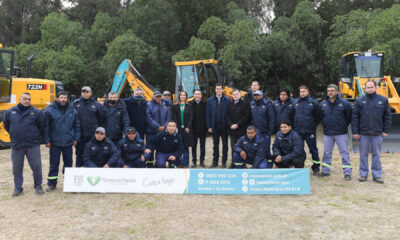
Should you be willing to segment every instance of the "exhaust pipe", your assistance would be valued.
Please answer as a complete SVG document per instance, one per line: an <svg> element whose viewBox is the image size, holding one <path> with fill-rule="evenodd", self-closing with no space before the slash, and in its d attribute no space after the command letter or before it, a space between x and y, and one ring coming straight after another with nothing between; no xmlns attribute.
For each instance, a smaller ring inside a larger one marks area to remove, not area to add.
<svg viewBox="0 0 400 240"><path fill-rule="evenodd" d="M31 74L31 64L34 59L34 55L31 55L31 56L27 58L27 78L30 78Z"/></svg>

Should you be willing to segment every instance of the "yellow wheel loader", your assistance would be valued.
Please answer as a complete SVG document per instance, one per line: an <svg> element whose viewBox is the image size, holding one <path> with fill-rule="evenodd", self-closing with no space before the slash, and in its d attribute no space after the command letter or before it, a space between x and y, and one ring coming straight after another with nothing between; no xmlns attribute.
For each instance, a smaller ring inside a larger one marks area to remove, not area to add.
<svg viewBox="0 0 400 240"><path fill-rule="evenodd" d="M61 82L52 80L29 78L19 78L19 69L14 66L14 62L15 52L12 50L8 50L0 48L0 148L10 148L10 138L8 133L3 126L3 117L8 109L18 104L21 95L26 92L30 93L32 101L31 103L35 108L43 109L55 101L57 92L63 91L63 86ZM30 69L28 69L28 76L30 72ZM32 61L31 57L28 61ZM28 66L30 66L30 62L28 62Z"/></svg>
<svg viewBox="0 0 400 240"><path fill-rule="evenodd" d="M371 80L377 83L377 93L387 98L392 111L392 127L387 137L385 137L382 146L382 151L387 152L400 152L400 99L398 93L400 85L400 78L395 78L392 80L391 76L384 75L384 58L385 52L381 51L371 52L373 51L367 51L365 52L350 52L343 55L339 62L339 92L343 97L351 102L354 102L356 98L364 95L364 87L366 82ZM358 141L352 138L352 134L348 136L352 139L351 149L354 153L358 151Z"/></svg>

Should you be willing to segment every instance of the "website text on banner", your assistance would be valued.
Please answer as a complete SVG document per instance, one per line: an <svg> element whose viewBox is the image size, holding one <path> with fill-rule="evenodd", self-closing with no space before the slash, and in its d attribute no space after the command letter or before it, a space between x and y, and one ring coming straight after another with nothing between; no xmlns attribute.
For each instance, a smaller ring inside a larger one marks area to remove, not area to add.
<svg viewBox="0 0 400 240"><path fill-rule="evenodd" d="M309 169L197 169L136 169L132 168L128 169L78 168L66 168L64 180L64 192L89 192L112 193L162 193L185 194L310 194Z"/></svg>

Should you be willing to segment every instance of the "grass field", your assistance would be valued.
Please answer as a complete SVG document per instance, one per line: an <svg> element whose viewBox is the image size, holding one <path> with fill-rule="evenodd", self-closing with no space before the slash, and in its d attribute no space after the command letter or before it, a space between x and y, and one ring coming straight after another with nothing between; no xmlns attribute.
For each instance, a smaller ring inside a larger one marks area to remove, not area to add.
<svg viewBox="0 0 400 240"><path fill-rule="evenodd" d="M56 192L38 196L34 195L32 173L26 161L24 175L25 179L23 195L17 198L11 198L13 187L13 180L11 168L10 150L0 150L0 239L400 239L400 184L399 155L382 154L385 184L381 185L372 182L371 175L366 183L358 183L358 154L350 154L353 165L353 181L344 181L340 157L335 146L333 165L331 176L323 179L311 176L311 195L297 196L244 196L137 194L75 194L62 192L62 177ZM45 185L48 171L48 150L42 145L43 176ZM212 138L207 138L207 165L211 164ZM320 153L322 157L322 136L318 135ZM306 164L308 168L311 162L308 154Z"/></svg>

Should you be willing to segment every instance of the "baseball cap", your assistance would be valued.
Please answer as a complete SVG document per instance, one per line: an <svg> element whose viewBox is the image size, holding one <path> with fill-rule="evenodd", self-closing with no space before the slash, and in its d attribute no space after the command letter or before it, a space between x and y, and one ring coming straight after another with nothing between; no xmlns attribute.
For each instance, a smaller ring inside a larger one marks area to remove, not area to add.
<svg viewBox="0 0 400 240"><path fill-rule="evenodd" d="M103 127L99 127L95 129L97 130L94 132L100 132L104 134L106 133L105 129Z"/></svg>
<svg viewBox="0 0 400 240"><path fill-rule="evenodd" d="M91 88L88 86L84 86L81 91L85 91L92 92Z"/></svg>
<svg viewBox="0 0 400 240"><path fill-rule="evenodd" d="M171 95L171 93L170 92L166 90L167 91L165 91L161 94L166 95Z"/></svg>
<svg viewBox="0 0 400 240"><path fill-rule="evenodd" d="M258 90L253 94L256 95L263 95L262 91Z"/></svg>
<svg viewBox="0 0 400 240"><path fill-rule="evenodd" d="M154 94L155 98L157 96L161 96L162 95L160 91L155 91Z"/></svg>
<svg viewBox="0 0 400 240"><path fill-rule="evenodd" d="M136 133L136 129L133 127L128 127L127 132L128 133L133 132L131 133Z"/></svg>

